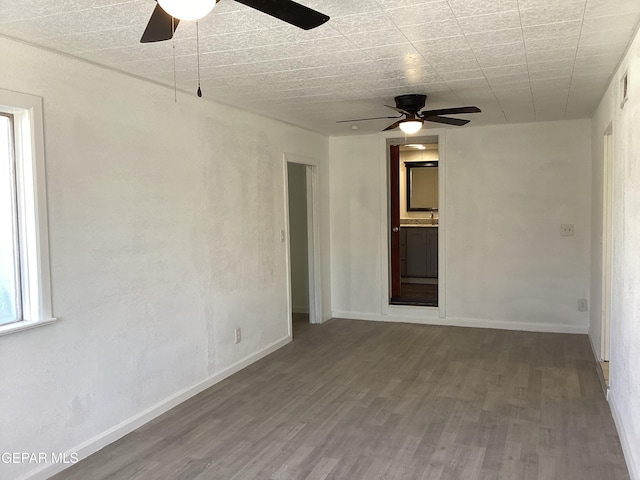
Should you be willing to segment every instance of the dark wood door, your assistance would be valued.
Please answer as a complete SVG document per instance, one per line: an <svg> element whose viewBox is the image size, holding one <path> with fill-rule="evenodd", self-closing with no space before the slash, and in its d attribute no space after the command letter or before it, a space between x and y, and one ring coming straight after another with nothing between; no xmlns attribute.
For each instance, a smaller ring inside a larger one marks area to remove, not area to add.
<svg viewBox="0 0 640 480"><path fill-rule="evenodd" d="M400 147L397 145L390 146L389 184L390 206L390 234L391 266L391 301L401 296L401 257L400 252L401 248L400 233L400 208L399 185Z"/></svg>

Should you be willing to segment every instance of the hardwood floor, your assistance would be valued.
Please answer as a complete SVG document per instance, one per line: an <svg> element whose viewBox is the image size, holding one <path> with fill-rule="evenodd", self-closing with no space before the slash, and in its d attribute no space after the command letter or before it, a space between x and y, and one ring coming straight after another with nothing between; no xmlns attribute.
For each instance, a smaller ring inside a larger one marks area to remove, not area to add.
<svg viewBox="0 0 640 480"><path fill-rule="evenodd" d="M428 284L404 283L401 283L401 297L396 299L398 304L419 305L437 306L438 302L438 284Z"/></svg>
<svg viewBox="0 0 640 480"><path fill-rule="evenodd" d="M612 418L599 384L587 336L339 320L297 329L294 342L188 401L53 478L58 479L198 479L243 480L258 479L403 479L475 480L504 479L612 480L629 478Z"/></svg>
<svg viewBox="0 0 640 480"><path fill-rule="evenodd" d="M313 326L309 322L309 314L293 313L292 316L292 325L293 337L296 341L300 335L305 335L303 334Z"/></svg>

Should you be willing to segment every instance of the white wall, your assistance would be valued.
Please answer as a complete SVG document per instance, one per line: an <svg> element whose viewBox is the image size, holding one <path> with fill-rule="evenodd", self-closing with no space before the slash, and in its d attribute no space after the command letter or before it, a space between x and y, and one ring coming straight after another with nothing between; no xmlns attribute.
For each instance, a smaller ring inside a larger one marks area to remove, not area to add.
<svg viewBox="0 0 640 480"><path fill-rule="evenodd" d="M284 152L316 159L319 164L322 254L328 261L328 138L190 95L180 93L178 103L173 103L173 90L0 37L0 88L43 96L49 211L53 309L59 321L52 325L1 337L0 452L52 452L79 451L87 453L179 400L288 341L285 243L280 243L280 231L285 224ZM38 469L38 465L0 465L0 478L13 478ZM329 292L329 261L323 263L324 292ZM235 346L233 328L242 327L242 342ZM325 295L325 309L330 306L330 296Z"/></svg>
<svg viewBox="0 0 640 480"><path fill-rule="evenodd" d="M592 205L592 272L591 291L592 301L590 335L595 352L600 353L601 323L602 247L602 201L604 134L609 124L613 124L614 153L613 158L613 249L610 346L610 402L632 479L640 479L640 323L638 319L640 315L640 145L640 33L635 38L615 75L592 120L593 187L594 195ZM620 109L620 79L627 69L629 73L629 101Z"/></svg>
<svg viewBox="0 0 640 480"><path fill-rule="evenodd" d="M331 272L331 292L333 316L368 319L367 314L379 312L380 304L382 252L380 246L380 227L384 217L381 208L381 187L381 172L379 166L382 147L378 135L360 135L348 137L331 137L330 142L330 198Z"/></svg>
<svg viewBox="0 0 640 480"><path fill-rule="evenodd" d="M309 279L308 256L307 225L307 200L306 175L307 165L288 163L289 223L290 252L291 264L291 287L292 309L294 313L309 313Z"/></svg>
<svg viewBox="0 0 640 480"><path fill-rule="evenodd" d="M443 180L445 204L440 206L440 231L445 251L441 253L440 276L447 300L438 309L387 306L388 278L386 184L386 142L381 136L333 137L330 142L332 283L333 316L524 329L571 332L587 332L589 314L577 312L577 299L589 297L590 192L590 124L588 120L573 121L452 129L442 130L439 170ZM575 237L560 237L561 223L575 223Z"/></svg>

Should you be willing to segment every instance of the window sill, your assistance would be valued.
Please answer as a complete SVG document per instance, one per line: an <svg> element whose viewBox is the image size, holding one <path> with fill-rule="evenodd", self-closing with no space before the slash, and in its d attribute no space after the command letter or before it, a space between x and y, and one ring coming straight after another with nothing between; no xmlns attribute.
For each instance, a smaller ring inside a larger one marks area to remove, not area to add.
<svg viewBox="0 0 640 480"><path fill-rule="evenodd" d="M7 335L13 333L55 323L54 322L58 319L54 318L50 318L45 320L35 321L22 321L0 326L0 336Z"/></svg>

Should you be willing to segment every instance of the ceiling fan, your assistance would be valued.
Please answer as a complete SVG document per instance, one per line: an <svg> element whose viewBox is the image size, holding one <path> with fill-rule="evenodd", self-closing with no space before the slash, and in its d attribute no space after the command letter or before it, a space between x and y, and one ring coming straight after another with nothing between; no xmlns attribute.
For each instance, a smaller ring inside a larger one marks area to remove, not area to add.
<svg viewBox="0 0 640 480"><path fill-rule="evenodd" d="M481 111L478 107L474 106L460 107L431 110L421 110L425 107L427 95L409 94L394 97L396 106L384 105L402 114L398 116L377 117L337 121L336 123L341 123L372 120L383 119L396 119L405 118L397 121L382 131L392 130L399 127L404 132L410 134L415 133L421 129L424 121L460 126L467 124L470 120L448 117L443 115L470 113L480 113Z"/></svg>
<svg viewBox="0 0 640 480"><path fill-rule="evenodd" d="M180 20L196 20L207 15L220 0L156 0L158 3L155 8L140 41L142 43L158 42L171 39ZM291 0L234 0L239 3L267 14L285 22L305 30L317 27L328 21L330 17Z"/></svg>

